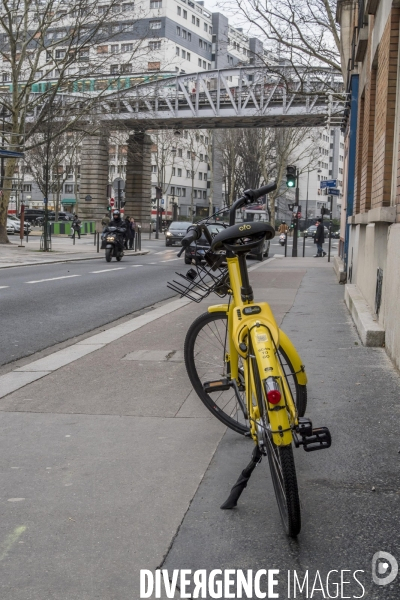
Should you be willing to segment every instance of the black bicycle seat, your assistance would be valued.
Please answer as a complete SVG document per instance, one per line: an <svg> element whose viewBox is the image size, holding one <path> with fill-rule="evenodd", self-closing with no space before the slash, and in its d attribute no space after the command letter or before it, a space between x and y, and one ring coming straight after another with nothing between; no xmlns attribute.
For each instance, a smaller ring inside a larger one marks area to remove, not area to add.
<svg viewBox="0 0 400 600"><path fill-rule="evenodd" d="M270 224L263 222L251 222L249 223L240 223L229 227L219 232L213 239L211 246L211 250L215 252L229 246L236 251L240 249L243 251L247 247L251 248L265 238L268 240L272 239L275 235L275 230ZM244 243L245 239L249 243Z"/></svg>

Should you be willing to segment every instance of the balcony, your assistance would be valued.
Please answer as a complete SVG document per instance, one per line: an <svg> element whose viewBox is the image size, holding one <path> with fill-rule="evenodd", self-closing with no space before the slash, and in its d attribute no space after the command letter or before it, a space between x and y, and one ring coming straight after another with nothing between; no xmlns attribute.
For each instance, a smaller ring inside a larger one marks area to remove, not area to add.
<svg viewBox="0 0 400 600"><path fill-rule="evenodd" d="M357 45L355 56L355 62L363 62L367 50L368 42L368 27L364 27L359 30Z"/></svg>

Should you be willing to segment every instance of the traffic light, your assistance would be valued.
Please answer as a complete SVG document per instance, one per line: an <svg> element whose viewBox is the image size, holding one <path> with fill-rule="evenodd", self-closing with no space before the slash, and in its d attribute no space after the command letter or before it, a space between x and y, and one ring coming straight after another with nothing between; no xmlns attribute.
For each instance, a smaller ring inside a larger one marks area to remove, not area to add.
<svg viewBox="0 0 400 600"><path fill-rule="evenodd" d="M292 188L296 187L296 182L297 178L296 167L292 165L288 165L286 171L287 186L288 188Z"/></svg>
<svg viewBox="0 0 400 600"><path fill-rule="evenodd" d="M109 204L107 207L107 211L110 212L111 211L111 207Z"/></svg>

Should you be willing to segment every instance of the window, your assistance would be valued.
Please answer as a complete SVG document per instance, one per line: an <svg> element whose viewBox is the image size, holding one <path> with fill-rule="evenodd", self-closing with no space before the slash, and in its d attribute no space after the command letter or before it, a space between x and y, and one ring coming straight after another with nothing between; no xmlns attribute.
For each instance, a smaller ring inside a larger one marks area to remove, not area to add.
<svg viewBox="0 0 400 600"><path fill-rule="evenodd" d="M182 197L186 197L186 188L182 188Z"/></svg>
<svg viewBox="0 0 400 600"><path fill-rule="evenodd" d="M149 71L154 70L152 71L160 70L160 62L148 62L148 69Z"/></svg>
<svg viewBox="0 0 400 600"><path fill-rule="evenodd" d="M112 12L115 13L119 13L120 11L120 6L118 5L113 5L112 8Z"/></svg>
<svg viewBox="0 0 400 600"><path fill-rule="evenodd" d="M182 177L182 170L183 169L179 168L177 170L177 175L178 177Z"/></svg>
<svg viewBox="0 0 400 600"><path fill-rule="evenodd" d="M212 34L212 26L209 26L209 34Z"/></svg>
<svg viewBox="0 0 400 600"><path fill-rule="evenodd" d="M114 54L118 53L119 49L119 45L111 45L111 53Z"/></svg>
<svg viewBox="0 0 400 600"><path fill-rule="evenodd" d="M208 46L209 52L213 51L212 50L212 47L210 43Z"/></svg>
<svg viewBox="0 0 400 600"><path fill-rule="evenodd" d="M124 12L128 12L134 9L134 4L132 3L124 3L126 4L122 4L122 11Z"/></svg>
<svg viewBox="0 0 400 600"><path fill-rule="evenodd" d="M177 8L177 13L180 17L181 15L181 8L179 5Z"/></svg>
<svg viewBox="0 0 400 600"><path fill-rule="evenodd" d="M112 33L118 33L120 30L120 25L118 24L114 25L112 25L111 30Z"/></svg>
<svg viewBox="0 0 400 600"><path fill-rule="evenodd" d="M182 150L180 147L178 150L178 157L182 157Z"/></svg>
<svg viewBox="0 0 400 600"><path fill-rule="evenodd" d="M175 195L175 186L171 186L170 189L170 195Z"/></svg>
<svg viewBox="0 0 400 600"><path fill-rule="evenodd" d="M204 31L207 32L208 32L208 27L207 23L204 23Z"/></svg>
<svg viewBox="0 0 400 600"><path fill-rule="evenodd" d="M176 174L176 168L174 167L172 167L172 176L175 176Z"/></svg>
<svg viewBox="0 0 400 600"><path fill-rule="evenodd" d="M194 199L197 199L197 190L193 190L193 195Z"/></svg>
<svg viewBox="0 0 400 600"><path fill-rule="evenodd" d="M74 189L73 191L74 185L72 184L65 184L64 189L65 193L73 193Z"/></svg>
<svg viewBox="0 0 400 600"><path fill-rule="evenodd" d="M182 49L182 58L185 59L186 59L186 51Z"/></svg>
<svg viewBox="0 0 400 600"><path fill-rule="evenodd" d="M176 55L179 56L180 55L180 51L179 47L176 47Z"/></svg>
<svg viewBox="0 0 400 600"><path fill-rule="evenodd" d="M202 62L200 58L198 60L198 66L201 67L202 66Z"/></svg>
<svg viewBox="0 0 400 600"><path fill-rule="evenodd" d="M187 19L187 11L185 10L183 10L183 18L186 19Z"/></svg>
<svg viewBox="0 0 400 600"><path fill-rule="evenodd" d="M110 70L110 74L118 74L119 69L119 65L111 65Z"/></svg>
<svg viewBox="0 0 400 600"><path fill-rule="evenodd" d="M131 73L132 71L132 64L128 63L129 64L123 64L122 66L121 73L125 74L127 73Z"/></svg>
<svg viewBox="0 0 400 600"><path fill-rule="evenodd" d="M129 44L122 44L121 47L121 51L124 52L132 52L133 50L133 44L131 43L127 43Z"/></svg>
<svg viewBox="0 0 400 600"><path fill-rule="evenodd" d="M55 51L55 58L57 59L61 59L65 57L66 51L64 49L60 49Z"/></svg>
<svg viewBox="0 0 400 600"><path fill-rule="evenodd" d="M208 70L211 70L211 65L212 64L208 63Z"/></svg>
<svg viewBox="0 0 400 600"><path fill-rule="evenodd" d="M205 191L203 191L203 199L206 199L207 195L207 192Z"/></svg>
<svg viewBox="0 0 400 600"><path fill-rule="evenodd" d="M205 156L205 162L208 162L209 159L207 153Z"/></svg>
<svg viewBox="0 0 400 600"><path fill-rule="evenodd" d="M150 24L150 29L161 29L161 21L151 21Z"/></svg>
<svg viewBox="0 0 400 600"><path fill-rule="evenodd" d="M196 26L199 27L200 27L200 21L197 17L196 19Z"/></svg>
<svg viewBox="0 0 400 600"><path fill-rule="evenodd" d="M186 177L189 178L191 177L191 172L192 171L188 170L186 172Z"/></svg>
<svg viewBox="0 0 400 600"><path fill-rule="evenodd" d="M150 8L153 9L158 9L162 8L162 1L160 0L150 0Z"/></svg>
<svg viewBox="0 0 400 600"><path fill-rule="evenodd" d="M151 167L152 173L157 173L157 165L152 165Z"/></svg>
<svg viewBox="0 0 400 600"><path fill-rule="evenodd" d="M193 14L192 16L192 24L195 24L196 20L195 16Z"/></svg>
<svg viewBox="0 0 400 600"><path fill-rule="evenodd" d="M200 161L202 161L203 163L204 157L202 153L200 153L199 157L200 155Z"/></svg>
<svg viewBox="0 0 400 600"><path fill-rule="evenodd" d="M152 41L150 42L149 43L149 49L152 50L157 50L161 49L161 41Z"/></svg>
<svg viewBox="0 0 400 600"><path fill-rule="evenodd" d="M191 59L191 55L188 51L186 57L189 62Z"/></svg>
<svg viewBox="0 0 400 600"><path fill-rule="evenodd" d="M203 46L203 42L202 39L199 39L199 46L202 50Z"/></svg>
<svg viewBox="0 0 400 600"><path fill-rule="evenodd" d="M191 34L189 31L187 35L188 35L188 39L187 37L188 41L191 41Z"/></svg>
<svg viewBox="0 0 400 600"><path fill-rule="evenodd" d="M108 45L104 45L102 46L98 46L97 49L97 53L108 53Z"/></svg>
<svg viewBox="0 0 400 600"><path fill-rule="evenodd" d="M187 39L187 31L184 29L182 29L182 35L183 39Z"/></svg>
<svg viewBox="0 0 400 600"><path fill-rule="evenodd" d="M203 180L205 180L206 182L207 178L207 173L203 173Z"/></svg>
<svg viewBox="0 0 400 600"><path fill-rule="evenodd" d="M177 36L181 36L181 29L178 25L176 28L176 32Z"/></svg>
<svg viewBox="0 0 400 600"><path fill-rule="evenodd" d="M203 61L203 69L206 69L206 61Z"/></svg>
<svg viewBox="0 0 400 600"><path fill-rule="evenodd" d="M198 179L201 180L203 179L202 173L200 171L198 174Z"/></svg>

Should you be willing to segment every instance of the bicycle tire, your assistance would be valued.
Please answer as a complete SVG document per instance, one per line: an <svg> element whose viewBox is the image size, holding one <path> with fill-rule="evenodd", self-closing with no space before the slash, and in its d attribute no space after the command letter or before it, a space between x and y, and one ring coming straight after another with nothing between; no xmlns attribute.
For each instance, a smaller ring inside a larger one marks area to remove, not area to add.
<svg viewBox="0 0 400 600"><path fill-rule="evenodd" d="M249 435L249 427L240 408L233 389L214 393L212 396L204 390L203 383L224 378L229 378L228 370L229 366L225 361L226 343L227 316L225 312L219 311L212 313L203 313L192 323L186 335L184 347L184 359L188 375L193 387L200 399L209 411L224 424L237 433L244 435ZM243 392L243 401L245 401Z"/></svg>
<svg viewBox="0 0 400 600"><path fill-rule="evenodd" d="M301 527L301 514L296 472L292 448L292 445L280 446L276 446L269 428L264 428L264 438L274 490L283 526L287 535L291 537L295 537L300 533ZM261 387L261 381L256 360L252 358L252 366L254 378L256 401L259 406L264 404ZM260 409L260 414L265 415L264 422L268 421L268 411Z"/></svg>
<svg viewBox="0 0 400 600"><path fill-rule="evenodd" d="M238 422L238 419L232 419L231 415L225 413L222 407L225 398L221 398L218 406L209 393L204 392L203 383L212 379L209 374L203 375L199 374L196 364L195 347L197 338L201 330L206 327L209 323L221 320L223 321L223 329L226 329L227 318L226 313L222 311L212 313L204 313L195 320L190 327L185 338L184 353L186 367L189 377L194 389L201 400L208 410L222 422L233 430L240 434L245 435L249 435L249 425ZM294 369L284 350L280 346L278 353L282 369L292 393L298 412L299 416L304 416L307 403L307 391L306 386L298 384ZM223 356L225 356L226 350L226 345L221 350ZM222 372L219 377L226 375ZM244 415L242 419L244 422Z"/></svg>

